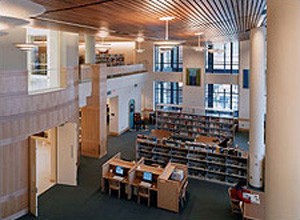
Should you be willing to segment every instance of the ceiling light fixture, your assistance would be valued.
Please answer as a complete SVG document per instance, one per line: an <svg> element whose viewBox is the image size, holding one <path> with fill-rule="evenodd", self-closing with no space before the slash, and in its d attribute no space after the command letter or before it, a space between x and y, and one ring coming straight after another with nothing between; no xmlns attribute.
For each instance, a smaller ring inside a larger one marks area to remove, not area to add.
<svg viewBox="0 0 300 220"><path fill-rule="evenodd" d="M139 35L136 39L138 47L137 47L136 51L137 53L141 53L145 51L145 49L141 49L141 44L140 46L141 42L145 41L144 40L144 37L140 36Z"/></svg>
<svg viewBox="0 0 300 220"><path fill-rule="evenodd" d="M197 47L193 47L194 50L198 52L202 52L206 51L206 47L201 46L201 36L205 33L201 32L195 33L196 36L198 36L198 46Z"/></svg>
<svg viewBox="0 0 300 220"><path fill-rule="evenodd" d="M0 15L18 18L28 19L28 18L37 16L44 13L46 11L45 7L42 6L29 0L0 0Z"/></svg>
<svg viewBox="0 0 300 220"><path fill-rule="evenodd" d="M14 17L2 16L0 14L0 30L4 30L13 28L19 26L21 26L29 24L29 22L23 19L15 18Z"/></svg>
<svg viewBox="0 0 300 220"><path fill-rule="evenodd" d="M159 51L162 52L169 51L173 49L175 47L183 43L185 41L181 41L169 40L169 21L175 18L176 17L161 17L163 18L159 18L159 20L164 21L165 21L165 40L161 41L159 41L155 42L155 46L156 44L159 48Z"/></svg>
<svg viewBox="0 0 300 220"><path fill-rule="evenodd" d="M24 43L17 43L15 44L14 44L16 48L17 48L23 51L30 51L34 49L34 48L38 46L36 44Z"/></svg>
<svg viewBox="0 0 300 220"><path fill-rule="evenodd" d="M108 51L111 47L111 45L107 43L104 43L104 39L109 36L109 30L106 28L101 28L99 32L99 37L101 38L101 42L100 44L96 44L95 47L102 53L104 53Z"/></svg>

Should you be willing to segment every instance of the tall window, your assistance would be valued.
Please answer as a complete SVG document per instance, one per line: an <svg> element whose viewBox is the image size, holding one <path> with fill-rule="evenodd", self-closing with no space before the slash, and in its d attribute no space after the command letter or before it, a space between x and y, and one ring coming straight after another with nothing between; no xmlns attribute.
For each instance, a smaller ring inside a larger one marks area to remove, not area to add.
<svg viewBox="0 0 300 220"><path fill-rule="evenodd" d="M233 110L234 112L234 116L237 117L238 115L238 101L239 97L238 90L238 85L220 84L206 84L205 91L205 99L206 107L210 108L214 108L228 110Z"/></svg>
<svg viewBox="0 0 300 220"><path fill-rule="evenodd" d="M29 51L27 56L29 79L29 91L36 91L55 88L60 87L60 79L59 74L60 70L59 59L59 51L60 53L59 44L59 35L57 31L47 30L41 29L27 28L27 42L35 44L36 46L33 50Z"/></svg>
<svg viewBox="0 0 300 220"><path fill-rule="evenodd" d="M212 52L207 52L206 57L206 72L209 73L223 73L234 74L238 74L239 68L239 46L238 42L229 42L231 43L209 45L209 48L216 52L210 53Z"/></svg>
<svg viewBox="0 0 300 220"><path fill-rule="evenodd" d="M156 81L155 84L155 106L158 104L182 104L182 83L174 82L168 82Z"/></svg>
<svg viewBox="0 0 300 220"><path fill-rule="evenodd" d="M155 57L154 72L182 72L182 46L177 46L172 49L173 50L169 50L163 51L165 50L160 50L159 46L155 46L155 51L154 49Z"/></svg>

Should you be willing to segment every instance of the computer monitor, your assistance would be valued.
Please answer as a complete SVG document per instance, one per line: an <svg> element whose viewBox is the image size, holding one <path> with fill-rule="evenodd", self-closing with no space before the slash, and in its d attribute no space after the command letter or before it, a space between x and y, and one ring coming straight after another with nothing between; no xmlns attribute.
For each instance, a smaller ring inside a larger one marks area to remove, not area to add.
<svg viewBox="0 0 300 220"><path fill-rule="evenodd" d="M148 172L144 172L143 175L143 180L146 181L151 182L152 180L152 173Z"/></svg>
<svg viewBox="0 0 300 220"><path fill-rule="evenodd" d="M117 166L116 167L116 174L122 176L124 175L124 171L123 167Z"/></svg>

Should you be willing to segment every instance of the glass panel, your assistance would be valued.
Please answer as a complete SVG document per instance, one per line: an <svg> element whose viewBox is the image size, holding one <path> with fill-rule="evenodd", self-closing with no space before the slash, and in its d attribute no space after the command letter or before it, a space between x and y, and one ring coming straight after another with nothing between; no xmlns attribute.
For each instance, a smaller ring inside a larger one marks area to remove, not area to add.
<svg viewBox="0 0 300 220"><path fill-rule="evenodd" d="M154 48L155 54L155 58L154 71L157 72L182 72L182 46L177 46L172 49L173 50L161 51L159 50L159 46L155 46L155 50Z"/></svg>

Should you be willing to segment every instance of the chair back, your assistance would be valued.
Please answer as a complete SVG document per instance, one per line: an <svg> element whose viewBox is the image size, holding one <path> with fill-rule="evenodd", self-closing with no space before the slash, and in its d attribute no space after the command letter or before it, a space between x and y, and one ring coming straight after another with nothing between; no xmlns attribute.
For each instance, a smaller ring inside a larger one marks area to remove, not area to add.
<svg viewBox="0 0 300 220"><path fill-rule="evenodd" d="M115 189L121 188L120 187L120 182L115 180L109 180L109 187Z"/></svg>
<svg viewBox="0 0 300 220"><path fill-rule="evenodd" d="M228 189L228 193L231 203L231 208L233 213L242 213L241 205L240 204L240 200L234 199L233 200L231 196L231 192L232 188L230 186Z"/></svg>
<svg viewBox="0 0 300 220"><path fill-rule="evenodd" d="M150 194L150 189L147 187L139 186L139 195L143 197L148 197Z"/></svg>

